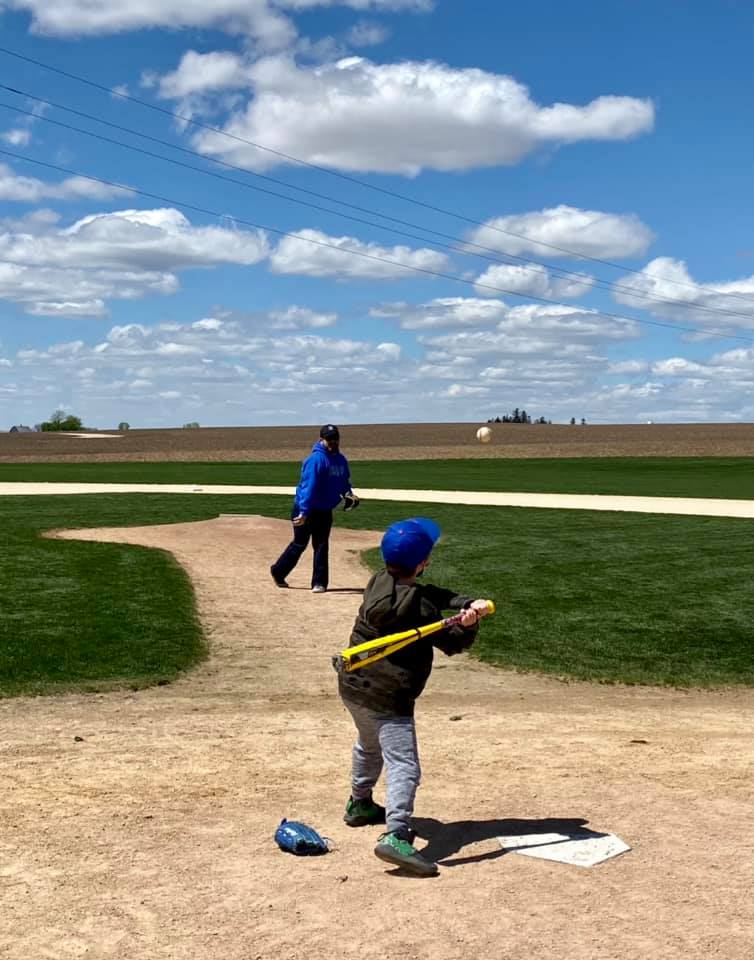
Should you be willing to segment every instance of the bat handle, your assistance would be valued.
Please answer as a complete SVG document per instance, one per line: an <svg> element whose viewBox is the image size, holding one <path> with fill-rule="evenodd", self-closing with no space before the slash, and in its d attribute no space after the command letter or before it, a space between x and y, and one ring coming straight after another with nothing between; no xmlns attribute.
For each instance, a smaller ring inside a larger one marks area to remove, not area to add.
<svg viewBox="0 0 754 960"><path fill-rule="evenodd" d="M495 613L496 611L495 603L491 600L486 600L487 608L484 612L478 611L478 619ZM451 626L460 623L464 615L465 611L462 611L444 621L445 626Z"/></svg>
<svg viewBox="0 0 754 960"><path fill-rule="evenodd" d="M496 609L494 602L491 600L486 600L486 609L482 610L477 610L477 620L481 620L482 618L495 613ZM464 613L458 615L460 620Z"/></svg>

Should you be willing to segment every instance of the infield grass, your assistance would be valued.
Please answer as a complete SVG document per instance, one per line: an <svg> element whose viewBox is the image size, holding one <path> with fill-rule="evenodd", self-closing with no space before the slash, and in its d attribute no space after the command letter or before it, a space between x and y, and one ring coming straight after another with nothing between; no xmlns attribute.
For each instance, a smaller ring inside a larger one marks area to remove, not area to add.
<svg viewBox="0 0 754 960"><path fill-rule="evenodd" d="M511 459L356 461L351 463L354 488L381 488L527 492L552 493L754 499L754 459L750 458L639 458ZM294 486L299 478L300 462L176 462L58 463L0 463L0 482L80 482L278 485Z"/></svg>
<svg viewBox="0 0 754 960"><path fill-rule="evenodd" d="M470 594L495 599L499 613L484 623L474 651L482 660L516 669L605 682L705 686L754 683L754 587L751 576L754 553L754 525L745 520L483 507L435 506L373 502L350 514L337 513L336 526L380 530L403 515L430 514L445 530L427 579ZM170 681L206 656L207 650L197 618L191 585L171 557L160 551L124 545L41 539L39 533L49 529L153 524L207 519L220 513L257 513L284 518L289 510L288 498L172 495L61 496L0 498L0 519L5 539L0 558L0 696L141 686ZM378 563L377 550L368 553L369 563ZM334 649L348 640L333 637Z"/></svg>

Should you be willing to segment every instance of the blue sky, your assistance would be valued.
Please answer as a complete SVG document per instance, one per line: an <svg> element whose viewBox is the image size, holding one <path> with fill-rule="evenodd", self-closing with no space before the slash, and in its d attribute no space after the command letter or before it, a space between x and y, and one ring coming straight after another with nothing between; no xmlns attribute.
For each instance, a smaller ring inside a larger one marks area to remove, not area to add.
<svg viewBox="0 0 754 960"><path fill-rule="evenodd" d="M455 420L480 421L518 406L558 422L584 417L593 422L754 420L754 204L750 99L752 7L748 2L691 0L506 4L469 0L0 0L0 47L104 86L105 91L0 52L0 82L21 92L0 93L0 228L0 428L43 420L58 406L77 413L91 426L170 426L193 420L209 425ZM110 94L111 89L196 121L201 127ZM325 206L331 213L260 193L253 185ZM128 150L127 144L194 165L194 171ZM249 140L331 171L313 169L254 148ZM50 122L69 124L123 142L118 146ZM290 188L314 191L330 199L306 197ZM105 128L99 118L134 132Z"/></svg>

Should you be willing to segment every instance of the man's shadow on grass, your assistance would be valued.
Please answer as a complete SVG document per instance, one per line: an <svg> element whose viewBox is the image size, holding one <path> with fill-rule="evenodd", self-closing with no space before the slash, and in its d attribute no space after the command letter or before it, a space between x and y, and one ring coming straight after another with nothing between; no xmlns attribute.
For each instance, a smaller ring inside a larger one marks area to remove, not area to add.
<svg viewBox="0 0 754 960"><path fill-rule="evenodd" d="M502 848L473 855L457 857L453 856L469 845L502 837L537 834L562 834L568 839L596 838L606 835L586 828L587 820L580 818L517 819L497 819L478 821L468 820L445 823L431 818L414 818L411 824L418 837L427 841L427 846L419 851L428 859L440 863L446 868L496 859L514 851L516 848ZM549 840L542 845L553 843Z"/></svg>

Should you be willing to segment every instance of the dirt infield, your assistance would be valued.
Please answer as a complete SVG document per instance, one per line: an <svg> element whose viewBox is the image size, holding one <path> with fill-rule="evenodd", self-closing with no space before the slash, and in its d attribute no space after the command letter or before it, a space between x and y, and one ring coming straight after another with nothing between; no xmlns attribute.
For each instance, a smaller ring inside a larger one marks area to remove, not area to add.
<svg viewBox="0 0 754 960"><path fill-rule="evenodd" d="M318 597L307 590L308 556L291 579L291 591L275 590L265 571L291 529L280 521L252 517L143 528L88 530L66 536L144 544L174 551L196 585L199 610L210 639L212 660L174 685L144 692L1 701L3 787L0 797L0 955L11 960L86 958L127 960L400 960L647 960L749 960L754 934L752 884L751 724L754 690L708 693L568 684L496 670L464 658L440 659L420 706L419 734L426 781L419 792L416 827L443 866L439 879L415 880L390 871L370 853L378 828L350 830L340 821L348 785L351 726L337 699L329 657L345 642L366 576L357 554L379 535L336 530L332 542L334 591ZM631 853L589 871L502 853L495 836L570 827L585 820L591 828L614 831L634 847ZM336 852L311 860L284 855L271 840L281 816L303 818L334 839Z"/></svg>
<svg viewBox="0 0 754 960"><path fill-rule="evenodd" d="M492 424L493 440L488 446L475 441L476 423L452 423L444 424L386 424L343 426L343 447L351 460L385 459L601 457L666 456L754 456L754 424L682 424L573 426L551 425ZM300 461L318 432L318 426L266 427L136 430L125 432L119 438L79 439L55 433L0 434L0 462L232 461L261 460Z"/></svg>

